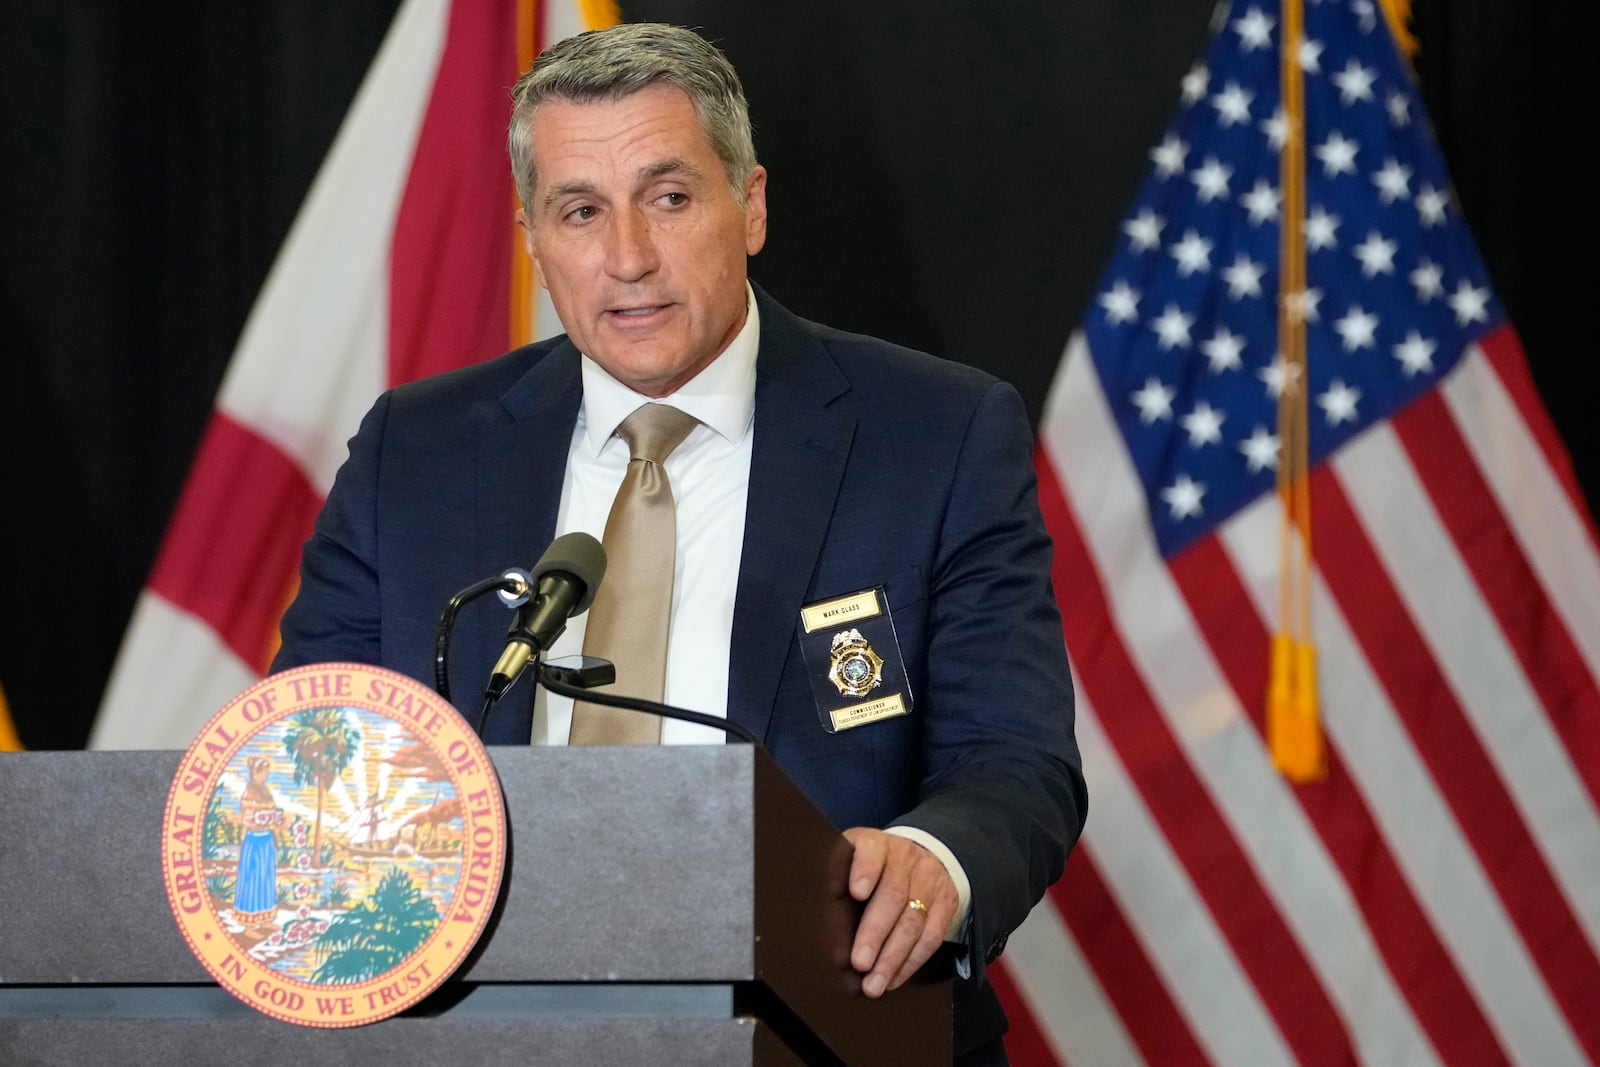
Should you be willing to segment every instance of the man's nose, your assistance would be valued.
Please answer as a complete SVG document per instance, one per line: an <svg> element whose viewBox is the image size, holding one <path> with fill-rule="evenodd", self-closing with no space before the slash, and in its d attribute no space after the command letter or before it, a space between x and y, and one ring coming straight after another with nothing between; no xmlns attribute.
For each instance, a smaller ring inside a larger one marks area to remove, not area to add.
<svg viewBox="0 0 1600 1067"><path fill-rule="evenodd" d="M655 271L660 265L649 221L641 210L631 209L614 213L608 235L607 263L608 273L621 281L636 281Z"/></svg>

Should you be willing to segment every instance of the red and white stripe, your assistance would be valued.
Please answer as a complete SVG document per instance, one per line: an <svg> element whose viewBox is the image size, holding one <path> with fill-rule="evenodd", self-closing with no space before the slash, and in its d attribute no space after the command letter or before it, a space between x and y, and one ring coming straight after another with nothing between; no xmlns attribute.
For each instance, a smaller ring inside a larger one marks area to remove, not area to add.
<svg viewBox="0 0 1600 1067"><path fill-rule="evenodd" d="M1070 345L1045 410L1038 453L1042 503L1057 544L1055 580L1080 693L1079 730L1092 802L1087 834L1043 915L1013 938L1004 987L1027 1014L1018 1063L1581 1063L1600 1060L1600 894L1593 889L1600 853L1600 553L1563 452L1532 390L1513 332L1503 326L1471 349L1441 387L1352 442L1313 475L1314 625L1330 772L1323 782L1294 787L1274 773L1263 741L1268 642L1278 601L1278 504L1267 497L1168 562L1150 537L1142 494L1080 334Z"/></svg>
<svg viewBox="0 0 1600 1067"><path fill-rule="evenodd" d="M94 748L184 748L217 708L262 675L275 647L278 618L293 595L300 549L362 415L385 387L499 354L510 342L511 258L516 240L504 143L508 90L517 75L518 5L406 0L391 26L246 324L147 586L139 599L91 737ZM582 27L576 0L539 6L546 41Z"/></svg>

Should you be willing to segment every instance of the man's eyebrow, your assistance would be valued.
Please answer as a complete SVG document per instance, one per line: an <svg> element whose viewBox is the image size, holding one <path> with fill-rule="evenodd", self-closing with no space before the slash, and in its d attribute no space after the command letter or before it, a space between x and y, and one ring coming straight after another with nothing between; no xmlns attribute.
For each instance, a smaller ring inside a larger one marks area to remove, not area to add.
<svg viewBox="0 0 1600 1067"><path fill-rule="evenodd" d="M637 170L638 178L642 181L654 180L671 175L677 175L690 180L700 180L705 176L700 169L680 158L673 158L645 165ZM586 195L595 193L595 186L591 181L579 179L555 184L550 187L541 200L541 205L547 208L559 199L571 195Z"/></svg>
<svg viewBox="0 0 1600 1067"><path fill-rule="evenodd" d="M699 169L681 158L674 158L646 165L640 168L638 173L641 180L655 179L671 175L679 175L692 180L702 179L704 175Z"/></svg>
<svg viewBox="0 0 1600 1067"><path fill-rule="evenodd" d="M560 198L570 195L579 194L592 194L595 190L592 182L585 180L574 180L553 185L542 198L541 205L547 208Z"/></svg>

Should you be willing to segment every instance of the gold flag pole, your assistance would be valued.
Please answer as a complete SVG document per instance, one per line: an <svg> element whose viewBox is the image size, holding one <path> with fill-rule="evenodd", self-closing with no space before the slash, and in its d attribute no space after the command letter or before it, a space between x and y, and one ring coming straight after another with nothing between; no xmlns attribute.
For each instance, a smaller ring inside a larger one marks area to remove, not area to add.
<svg viewBox="0 0 1600 1067"><path fill-rule="evenodd" d="M1278 410L1280 457L1277 473L1277 490L1281 509L1279 626L1273 638L1268 690L1267 739L1274 766L1293 782L1319 781L1327 772L1316 690L1316 659L1311 626L1312 567L1309 480L1308 375L1306 345L1305 161L1306 143L1303 76L1299 61L1304 19L1301 0L1284 0L1280 59L1282 103L1288 131L1280 154L1280 183L1283 195L1279 270L1278 337L1284 372Z"/></svg>
<svg viewBox="0 0 1600 1067"><path fill-rule="evenodd" d="M520 230L512 226L510 235L513 241L510 276L510 307L509 342L511 347L519 347L532 341L536 327L536 296L531 262L526 252ZM516 23L517 76L527 71L536 55L538 17L537 0L517 0ZM512 192L512 214L521 206L514 186Z"/></svg>

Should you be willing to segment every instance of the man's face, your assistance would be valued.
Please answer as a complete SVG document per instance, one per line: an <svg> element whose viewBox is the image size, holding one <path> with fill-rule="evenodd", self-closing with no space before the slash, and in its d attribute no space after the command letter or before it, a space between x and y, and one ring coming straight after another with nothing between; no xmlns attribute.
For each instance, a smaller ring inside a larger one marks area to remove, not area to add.
<svg viewBox="0 0 1600 1067"><path fill-rule="evenodd" d="M765 172L758 166L746 184L744 206L735 199L722 166L687 94L675 88L657 85L616 101L584 103L549 101L537 107L531 147L538 181L527 214L517 213L539 283L546 288L571 340L616 379L644 395L663 396L677 389L718 356L743 325L746 309L746 258L763 247L766 227Z"/></svg>

